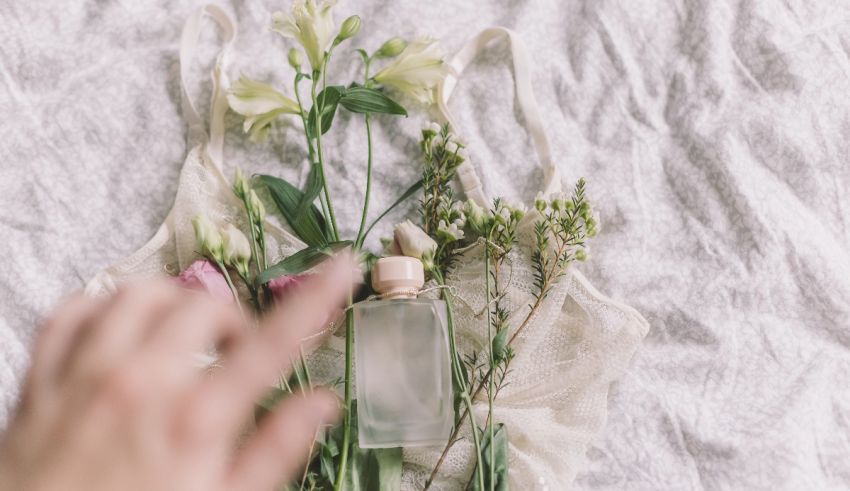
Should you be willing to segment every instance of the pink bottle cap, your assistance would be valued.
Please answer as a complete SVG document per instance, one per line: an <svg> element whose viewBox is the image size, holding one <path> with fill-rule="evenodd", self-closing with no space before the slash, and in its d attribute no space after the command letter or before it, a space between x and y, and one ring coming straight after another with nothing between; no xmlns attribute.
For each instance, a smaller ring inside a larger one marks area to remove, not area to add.
<svg viewBox="0 0 850 491"><path fill-rule="evenodd" d="M424 284L424 268L422 263L419 259L403 256L390 256L378 260L373 266L371 274L372 287L385 298L415 298L419 290Z"/></svg>

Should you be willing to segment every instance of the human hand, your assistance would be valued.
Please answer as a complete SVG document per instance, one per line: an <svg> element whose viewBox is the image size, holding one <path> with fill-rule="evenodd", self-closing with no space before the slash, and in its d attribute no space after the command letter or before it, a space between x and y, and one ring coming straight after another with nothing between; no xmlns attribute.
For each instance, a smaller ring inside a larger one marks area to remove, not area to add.
<svg viewBox="0 0 850 491"><path fill-rule="evenodd" d="M348 257L330 261L326 272L312 277L265 319L257 330L249 330L232 304L223 304L201 294L184 290L165 280L130 285L108 301L76 295L60 306L46 323L35 345L32 366L25 382L19 408L6 433L0 437L0 490L122 490L265 490L291 479L307 459L308 450L319 426L334 421L339 410L337 398L326 390L288 398L263 420L256 432L238 449L234 443L250 417L255 402L261 398L298 353L302 339L318 331L329 312L339 308L351 287L351 264ZM220 349L222 368L210 375L193 363L193 355L214 345Z"/></svg>

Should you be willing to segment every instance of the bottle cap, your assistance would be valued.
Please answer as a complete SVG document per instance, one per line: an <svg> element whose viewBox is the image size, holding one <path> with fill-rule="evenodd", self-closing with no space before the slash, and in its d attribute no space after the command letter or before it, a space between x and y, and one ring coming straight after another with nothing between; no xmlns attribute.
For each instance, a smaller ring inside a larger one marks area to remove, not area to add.
<svg viewBox="0 0 850 491"><path fill-rule="evenodd" d="M416 298L419 289L424 285L424 268L422 263L419 259L403 256L390 256L378 260L373 266L371 274L372 287L386 298Z"/></svg>

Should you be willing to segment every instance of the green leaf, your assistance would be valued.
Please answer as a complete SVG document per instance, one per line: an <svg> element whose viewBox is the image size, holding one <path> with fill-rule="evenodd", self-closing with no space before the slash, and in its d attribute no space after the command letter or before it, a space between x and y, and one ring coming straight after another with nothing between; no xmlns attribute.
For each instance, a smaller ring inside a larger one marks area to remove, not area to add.
<svg viewBox="0 0 850 491"><path fill-rule="evenodd" d="M310 246L320 246L326 244L329 240L326 234L326 228L323 216L315 206L311 206L307 213L297 214L298 206L304 194L294 186L282 179L273 176L261 175L259 179L268 189L279 210L298 237Z"/></svg>
<svg viewBox="0 0 850 491"><path fill-rule="evenodd" d="M366 64L369 62L369 55L364 49L360 48L355 51L361 56L362 61Z"/></svg>
<svg viewBox="0 0 850 491"><path fill-rule="evenodd" d="M386 448L364 449L359 448L357 438L358 433L356 400L352 402L352 425L351 430L353 437L350 452L350 465L346 477L346 490L357 491L397 491L401 486L402 464L402 448ZM339 428L340 436L343 429Z"/></svg>
<svg viewBox="0 0 850 491"><path fill-rule="evenodd" d="M491 346L494 363L498 363L506 359L507 349L507 337L508 329L502 329L493 337Z"/></svg>
<svg viewBox="0 0 850 491"><path fill-rule="evenodd" d="M322 118L322 134L325 134L330 128L340 99L346 91L345 87L341 86L328 86L319 93L317 97L317 104L322 110L321 114ZM310 109L308 117L309 136L315 136L316 118L316 108L315 106Z"/></svg>
<svg viewBox="0 0 850 491"><path fill-rule="evenodd" d="M509 487L508 480L508 437L506 427L500 423L494 427L493 443L490 440L490 427L485 428L481 433L482 437L481 443L485 490L493 489L497 491L508 491ZM472 486L472 491L483 491L479 486L477 475L477 465L473 475ZM494 455L491 463L490 448L491 442L493 446ZM492 487L490 477L491 470L492 468L494 477Z"/></svg>
<svg viewBox="0 0 850 491"><path fill-rule="evenodd" d="M295 214L295 216L300 216L307 212L308 207L313 204L321 191L324 185L322 177L322 173L317 163L312 163L303 194L298 204Z"/></svg>
<svg viewBox="0 0 850 491"><path fill-rule="evenodd" d="M363 240L365 240L365 238L376 224L388 214L393 209L423 187L423 180L420 179L412 185L392 204L380 215L371 223L364 233Z"/></svg>
<svg viewBox="0 0 850 491"><path fill-rule="evenodd" d="M338 242L334 242L319 246L310 246L290 256L271 266L257 276L256 281L258 285L266 283L274 279L284 275L298 274L314 267L331 256L335 253L351 245L352 241L342 241Z"/></svg>
<svg viewBox="0 0 850 491"><path fill-rule="evenodd" d="M359 87L353 87L346 90L338 102L349 111L357 113L373 113L390 114L407 116L407 111L400 105L385 95L382 91L373 88Z"/></svg>

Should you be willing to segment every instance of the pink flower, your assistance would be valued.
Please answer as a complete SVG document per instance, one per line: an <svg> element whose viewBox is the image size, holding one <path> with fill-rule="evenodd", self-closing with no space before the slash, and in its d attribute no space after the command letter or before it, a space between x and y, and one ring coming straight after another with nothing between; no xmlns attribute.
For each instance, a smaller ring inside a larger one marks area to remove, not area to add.
<svg viewBox="0 0 850 491"><path fill-rule="evenodd" d="M295 290L304 282L308 275L302 275L285 275L274 279L269 282L268 285L274 296L277 301L281 301L284 299Z"/></svg>
<svg viewBox="0 0 850 491"><path fill-rule="evenodd" d="M228 285L223 275L215 264L205 259L195 261L188 267L176 278L176 282L183 287L207 292L215 298L224 301L232 301L232 294Z"/></svg>

